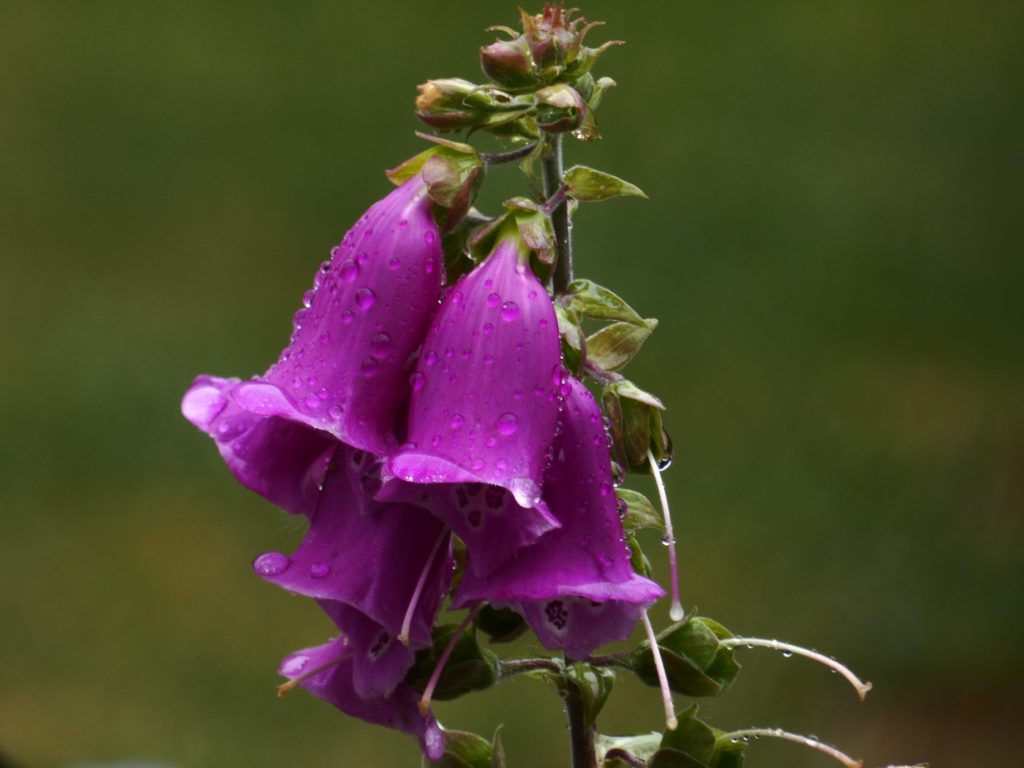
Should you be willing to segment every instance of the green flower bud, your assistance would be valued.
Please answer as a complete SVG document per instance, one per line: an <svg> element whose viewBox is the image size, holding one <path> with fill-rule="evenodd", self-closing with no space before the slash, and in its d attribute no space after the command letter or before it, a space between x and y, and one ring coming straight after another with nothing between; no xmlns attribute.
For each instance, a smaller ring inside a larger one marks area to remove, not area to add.
<svg viewBox="0 0 1024 768"><path fill-rule="evenodd" d="M527 87L539 82L530 50L525 38L521 36L511 40L500 40L481 48L480 55L481 66L485 74L497 84L511 88Z"/></svg>
<svg viewBox="0 0 1024 768"><path fill-rule="evenodd" d="M580 94L573 88L565 84L556 84L538 90L536 94L537 100L537 115L536 119L538 126L548 133L559 133L572 131L580 127L585 117L587 108L586 103Z"/></svg>

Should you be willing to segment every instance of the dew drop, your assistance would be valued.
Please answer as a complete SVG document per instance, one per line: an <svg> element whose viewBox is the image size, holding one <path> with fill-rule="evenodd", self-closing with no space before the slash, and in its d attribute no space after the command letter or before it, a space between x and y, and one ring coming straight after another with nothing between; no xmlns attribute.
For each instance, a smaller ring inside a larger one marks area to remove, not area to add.
<svg viewBox="0 0 1024 768"><path fill-rule="evenodd" d="M310 576L315 579L322 579L328 576L331 571L331 567L328 563L322 562L312 563L309 569Z"/></svg>
<svg viewBox="0 0 1024 768"><path fill-rule="evenodd" d="M489 308L497 308L501 303L501 298L499 294L495 292L493 292L488 295L486 299L486 303Z"/></svg>
<svg viewBox="0 0 1024 768"><path fill-rule="evenodd" d="M518 426L518 419L514 413L506 412L497 418L496 427L499 433L504 436L510 436L516 433Z"/></svg>
<svg viewBox="0 0 1024 768"><path fill-rule="evenodd" d="M472 459L469 466L472 471L480 471L484 469L487 463L481 458L477 457L477 458Z"/></svg>
<svg viewBox="0 0 1024 768"><path fill-rule="evenodd" d="M426 244L431 245L436 242L436 237L435 233L431 231L428 231L424 233L423 239Z"/></svg>
<svg viewBox="0 0 1024 768"><path fill-rule="evenodd" d="M512 301L508 301L503 304L501 308L501 316L504 321L508 323L514 322L519 317L520 311L518 305Z"/></svg>
<svg viewBox="0 0 1024 768"><path fill-rule="evenodd" d="M337 420L341 418L343 414L343 409L341 405L337 404L334 404L328 408L328 415L333 419Z"/></svg>
<svg viewBox="0 0 1024 768"><path fill-rule="evenodd" d="M436 353L431 351L424 356L424 361L428 366L432 366L436 364L438 360L438 357Z"/></svg>
<svg viewBox="0 0 1024 768"><path fill-rule="evenodd" d="M306 406L311 409L319 407L321 402L316 394L311 394L306 397L305 402Z"/></svg>
<svg viewBox="0 0 1024 768"><path fill-rule="evenodd" d="M417 392L421 391L425 384L425 375L419 372L411 374L410 381L412 391Z"/></svg>
<svg viewBox="0 0 1024 768"><path fill-rule="evenodd" d="M494 333L494 328L493 324L488 322L482 326L482 330L485 336L490 336Z"/></svg>
<svg viewBox="0 0 1024 768"><path fill-rule="evenodd" d="M368 356L361 361L360 369L363 376L367 378L371 378L377 374L379 363L376 357Z"/></svg>
<svg viewBox="0 0 1024 768"><path fill-rule="evenodd" d="M319 340L321 345L327 345L331 342L330 332L326 332L321 335Z"/></svg>
<svg viewBox="0 0 1024 768"><path fill-rule="evenodd" d="M267 552L257 557L252 566L255 573L261 576L270 577L278 575L287 570L291 563L290 558L279 552Z"/></svg>
<svg viewBox="0 0 1024 768"><path fill-rule="evenodd" d="M455 291L452 295L452 302L454 305L458 305L462 304L464 297L461 291Z"/></svg>
<svg viewBox="0 0 1024 768"><path fill-rule="evenodd" d="M354 320L354 314L351 310L347 310L342 313L342 320L344 324L351 324Z"/></svg>
<svg viewBox="0 0 1024 768"><path fill-rule="evenodd" d="M484 366L491 366L494 364L495 360L494 356L490 354L486 354L483 358Z"/></svg>
<svg viewBox="0 0 1024 768"><path fill-rule="evenodd" d="M388 267L393 271L400 269L401 264L400 260L396 257L391 257L388 261Z"/></svg>
<svg viewBox="0 0 1024 768"><path fill-rule="evenodd" d="M376 294L371 288L361 288L356 292L355 297L356 305L361 309L365 311L373 307L376 302Z"/></svg>
<svg viewBox="0 0 1024 768"><path fill-rule="evenodd" d="M385 356L390 351L391 337L384 331L373 336L371 340L371 348L376 356L379 357Z"/></svg>
<svg viewBox="0 0 1024 768"><path fill-rule="evenodd" d="M455 414L450 421L450 428L454 430L462 427L465 421L464 417L459 414Z"/></svg>
<svg viewBox="0 0 1024 768"><path fill-rule="evenodd" d="M341 266L339 270L339 278L346 283L352 283L357 277L360 271L358 264L354 261L348 258Z"/></svg>

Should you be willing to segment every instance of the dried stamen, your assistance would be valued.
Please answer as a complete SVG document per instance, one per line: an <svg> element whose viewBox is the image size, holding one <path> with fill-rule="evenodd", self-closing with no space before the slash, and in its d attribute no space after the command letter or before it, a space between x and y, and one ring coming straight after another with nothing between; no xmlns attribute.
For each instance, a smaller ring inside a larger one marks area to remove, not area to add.
<svg viewBox="0 0 1024 768"><path fill-rule="evenodd" d="M659 495L663 513L665 528L665 539L668 549L670 576L670 589L671 595L670 618L674 621L681 621L684 617L684 611L680 599L679 579L675 540L667 496L660 469L653 454L649 449L648 454L649 462Z"/></svg>
<svg viewBox="0 0 1024 768"><path fill-rule="evenodd" d="M640 616L650 645L661 691L667 726L668 730L675 730L679 724L675 714L674 707L663 661L654 631L646 611Z"/></svg>
<svg viewBox="0 0 1024 768"><path fill-rule="evenodd" d="M788 656L794 654L813 660L826 666L842 675L855 689L860 700L863 701L872 687L872 683L862 681L848 668L833 658L824 655L818 652L784 642L759 638L734 637L725 639L719 641L720 645L726 647L763 647L777 650Z"/></svg>

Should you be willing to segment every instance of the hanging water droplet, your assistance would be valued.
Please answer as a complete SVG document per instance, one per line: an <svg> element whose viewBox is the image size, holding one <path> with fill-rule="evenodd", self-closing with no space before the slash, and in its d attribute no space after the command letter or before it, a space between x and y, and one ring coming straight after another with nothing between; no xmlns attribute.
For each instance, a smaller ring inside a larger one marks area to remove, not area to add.
<svg viewBox="0 0 1024 768"><path fill-rule="evenodd" d="M284 572L290 566L291 562L290 558L279 552L267 552L257 557L252 566L254 571L261 576L270 577L278 575Z"/></svg>
<svg viewBox="0 0 1024 768"><path fill-rule="evenodd" d="M792 651L787 650L783 650L781 655L785 658L789 658L793 656L793 655Z"/></svg>

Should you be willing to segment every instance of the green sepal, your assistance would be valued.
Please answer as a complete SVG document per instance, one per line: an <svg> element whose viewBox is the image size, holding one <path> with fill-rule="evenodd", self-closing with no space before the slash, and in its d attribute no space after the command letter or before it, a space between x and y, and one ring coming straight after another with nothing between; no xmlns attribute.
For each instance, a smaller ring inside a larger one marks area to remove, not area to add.
<svg viewBox="0 0 1024 768"><path fill-rule="evenodd" d="M562 306L584 317L601 320L623 321L646 327L646 323L643 318L615 293L589 280L579 279L572 282L558 300Z"/></svg>
<svg viewBox="0 0 1024 768"><path fill-rule="evenodd" d="M697 718L697 704L687 710L677 715L678 725L675 730L666 730L663 734L660 747L649 763L649 768L743 768L745 743L735 742L721 731L710 726Z"/></svg>
<svg viewBox="0 0 1024 768"><path fill-rule="evenodd" d="M656 417L652 415L664 409L662 402L656 397L644 391L628 380L621 379L608 385L602 393L602 401L610 421L609 429L613 442L613 454L616 459L628 466L631 471L649 474L648 452L652 447L652 423L656 425L658 440L662 438L660 414Z"/></svg>
<svg viewBox="0 0 1024 768"><path fill-rule="evenodd" d="M496 655L480 646L476 636L475 629L471 627L458 638L432 697L437 700L451 700L473 691L486 689L498 681L499 661ZM453 624L439 625L433 630L431 647L419 651L406 679L415 690L422 692L458 626Z"/></svg>
<svg viewBox="0 0 1024 768"><path fill-rule="evenodd" d="M617 488L615 492L617 496L626 506L626 513L622 520L624 530L633 531L646 528L658 530L664 533L664 520L662 515L658 514L650 500L643 494L631 489Z"/></svg>
<svg viewBox="0 0 1024 768"><path fill-rule="evenodd" d="M580 378L582 374L583 364L586 357L586 338L580 326L579 318L571 311L556 304L555 309L562 346L563 362L573 376Z"/></svg>
<svg viewBox="0 0 1024 768"><path fill-rule="evenodd" d="M647 196L640 188L613 175L584 166L577 165L567 170L563 176L563 182L568 188L568 195L579 202L592 202L601 201L619 196L636 196L646 198Z"/></svg>
<svg viewBox="0 0 1024 768"><path fill-rule="evenodd" d="M603 768L631 768L635 763L628 762L618 756L627 756L645 763L650 760L660 745L662 734L655 732L633 736L616 737L598 734L595 740L595 748L599 765Z"/></svg>
<svg viewBox="0 0 1024 768"><path fill-rule="evenodd" d="M705 697L716 696L728 689L741 669L735 660L732 649L721 646L719 641L733 636L727 630L715 621L697 616L693 616L661 633L657 638L670 688L677 693L693 697ZM633 653L633 670L642 681L656 687L659 683L649 643L644 643Z"/></svg>
<svg viewBox="0 0 1024 768"><path fill-rule="evenodd" d="M584 725L588 728L596 721L597 717L605 704L614 686L615 674L611 669L597 667L581 662L575 662L568 665L565 671L565 679L579 691L583 703Z"/></svg>
<svg viewBox="0 0 1024 768"><path fill-rule="evenodd" d="M494 750L490 742L476 734L460 731L444 730L445 752L440 760L432 761L424 757L421 764L426 768L495 768L493 761L493 754Z"/></svg>
<svg viewBox="0 0 1024 768"><path fill-rule="evenodd" d="M508 608L496 608L488 604L483 607L474 620L478 629L487 635L492 644L511 642L521 636L528 628L526 622L518 613Z"/></svg>
<svg viewBox="0 0 1024 768"><path fill-rule="evenodd" d="M420 174L427 186L428 194L433 202L447 210L444 222L444 231L451 231L468 211L484 179L486 166L474 152L473 156L442 147L424 162Z"/></svg>
<svg viewBox="0 0 1024 768"><path fill-rule="evenodd" d="M512 212L518 227L520 236L525 244L535 253L540 262L546 265L553 264L555 256L556 240L552 221L549 215L540 210L528 210L520 208Z"/></svg>
<svg viewBox="0 0 1024 768"><path fill-rule="evenodd" d="M492 741L492 754L490 768L507 768L507 764L506 757L501 738L501 731L503 726L500 723L495 730Z"/></svg>
<svg viewBox="0 0 1024 768"><path fill-rule="evenodd" d="M630 564L634 572L649 578L652 572L652 567L650 562L633 532L626 532L625 539L630 551Z"/></svg>
<svg viewBox="0 0 1024 768"><path fill-rule="evenodd" d="M607 371L618 371L627 365L635 356L659 323L655 318L645 320L645 326L627 322L615 322L599 330L587 338L588 361L593 364Z"/></svg>

